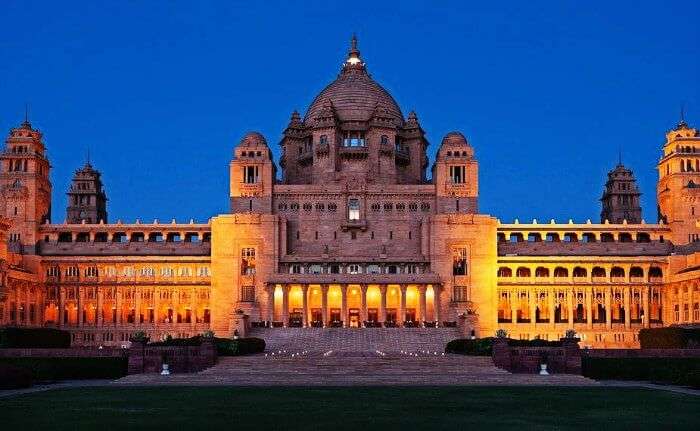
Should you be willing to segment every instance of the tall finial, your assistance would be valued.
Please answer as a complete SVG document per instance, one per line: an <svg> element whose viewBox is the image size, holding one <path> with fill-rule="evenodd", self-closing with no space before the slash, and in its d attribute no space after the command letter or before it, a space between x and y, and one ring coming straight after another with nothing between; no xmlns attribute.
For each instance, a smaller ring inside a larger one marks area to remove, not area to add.
<svg viewBox="0 0 700 431"><path fill-rule="evenodd" d="M350 48L348 52L348 57L344 65L355 66L362 66L362 61L360 57L360 52L357 47L357 37L355 33L353 33L351 40Z"/></svg>
<svg viewBox="0 0 700 431"><path fill-rule="evenodd" d="M676 127L676 129L683 129L688 127L687 123L685 121L685 103L682 102L680 108L680 120Z"/></svg>
<svg viewBox="0 0 700 431"><path fill-rule="evenodd" d="M621 144L618 149L618 166L622 166L622 151Z"/></svg>
<svg viewBox="0 0 700 431"><path fill-rule="evenodd" d="M25 116L24 121L22 124L23 127L32 129L31 128L31 125L29 121L29 103L25 103Z"/></svg>
<svg viewBox="0 0 700 431"><path fill-rule="evenodd" d="M86 165L89 166L90 164L90 149L89 145L86 149Z"/></svg>

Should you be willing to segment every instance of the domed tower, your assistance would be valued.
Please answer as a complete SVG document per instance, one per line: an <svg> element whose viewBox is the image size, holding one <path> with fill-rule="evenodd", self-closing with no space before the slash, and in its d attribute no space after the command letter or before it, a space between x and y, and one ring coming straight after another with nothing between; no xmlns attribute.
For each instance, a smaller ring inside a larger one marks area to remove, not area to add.
<svg viewBox="0 0 700 431"><path fill-rule="evenodd" d="M338 77L319 93L311 104L302 121L293 115L282 141L283 154L281 162L284 169L284 182L288 184L359 182L386 184L417 184L425 182L425 170L427 166L426 148L428 143L415 117L405 122L400 108L391 95L368 74L366 65L362 60L357 45L357 39L353 36L347 58L343 64Z"/></svg>
<svg viewBox="0 0 700 431"><path fill-rule="evenodd" d="M271 213L273 184L276 176L276 167L272 161L271 152L263 135L257 132L250 132L244 136L234 151L234 157L230 164L230 188L231 210L234 213L252 212L259 213Z"/></svg>
<svg viewBox="0 0 700 431"><path fill-rule="evenodd" d="M101 179L101 173L93 168L89 161L81 168L76 170L69 189L67 193L68 198L67 213L66 219L67 223L91 223L108 222L106 206L107 199Z"/></svg>
<svg viewBox="0 0 700 431"><path fill-rule="evenodd" d="M636 224L641 223L642 217L642 212L640 204L640 198L641 194L637 186L635 178L632 171L624 166L621 161L614 169L608 172L608 179L606 183L604 192L601 198L602 208L600 219L603 224L606 220L612 223L622 223L624 222Z"/></svg>
<svg viewBox="0 0 700 431"><path fill-rule="evenodd" d="M439 213L478 213L478 163L474 157L474 150L461 132L450 132L442 140L433 169L433 180L436 186L436 192Z"/></svg>
<svg viewBox="0 0 700 431"><path fill-rule="evenodd" d="M700 240L700 230L697 225L700 217L700 135L697 129L689 126L682 118L675 128L666 133L666 141L663 147L663 155L657 166L659 173L659 180L657 184L657 199L659 215L659 219L668 224L672 231L672 241L676 244L683 244Z"/></svg>
<svg viewBox="0 0 700 431"><path fill-rule="evenodd" d="M18 127L11 130L6 141L6 147L0 156L3 171L0 175L0 215L9 218L12 222L8 235L8 245L11 251L25 254L36 254L37 231L39 226L50 219L51 211L51 193L52 187L49 178L50 165L46 156L45 147L42 140L43 136L41 132L33 128L26 117L24 122Z"/></svg>

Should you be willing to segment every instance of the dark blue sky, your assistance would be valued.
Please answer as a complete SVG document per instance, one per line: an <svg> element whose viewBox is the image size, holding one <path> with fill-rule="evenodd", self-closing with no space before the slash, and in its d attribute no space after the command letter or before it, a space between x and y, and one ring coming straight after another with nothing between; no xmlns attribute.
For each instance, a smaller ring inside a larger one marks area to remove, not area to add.
<svg viewBox="0 0 700 431"><path fill-rule="evenodd" d="M452 130L462 130L475 148L480 165L480 209L503 220L597 219L605 173L616 164L620 146L625 164L632 168L640 181L645 219L655 221L655 168L665 131L677 123L680 103L686 103L688 123L700 125L699 2L422 2L404 1L387 6L376 2L176 2L47 2L3 0L0 5L0 130L3 134L21 122L25 101L31 104L31 122L43 131L53 167L54 223L65 219L65 192L74 169L83 164L88 146L94 166L103 171L111 219L203 220L228 210L228 163L235 145L247 130L260 130L279 156L278 142L293 108L303 113L314 96L337 75L352 32L358 32L359 46L372 76L392 93L405 113L415 109L431 143L431 161L443 135Z"/></svg>

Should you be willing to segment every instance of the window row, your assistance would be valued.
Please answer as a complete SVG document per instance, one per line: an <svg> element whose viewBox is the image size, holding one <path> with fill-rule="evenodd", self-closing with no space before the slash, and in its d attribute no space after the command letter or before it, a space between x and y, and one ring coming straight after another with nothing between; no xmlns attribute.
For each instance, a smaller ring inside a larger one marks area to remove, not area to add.
<svg viewBox="0 0 700 431"><path fill-rule="evenodd" d="M143 232L134 232L129 235L125 232L118 232L112 233L111 242L108 232L95 232L93 242L106 242L121 243L138 242L161 243L166 242L170 243L183 242L188 243L209 242L211 239L211 233L207 232L203 233L193 232L171 232L167 233L157 232L152 232L147 235ZM77 242L90 242L90 232L80 232L76 233L70 232L59 232L57 241L62 243ZM50 236L45 234L44 241L50 243Z"/></svg>
<svg viewBox="0 0 700 431"><path fill-rule="evenodd" d="M652 266L648 271L648 280L654 280L662 279L663 274L661 268ZM629 271L629 279L639 279L644 278L644 270L640 267L636 266L632 266ZM522 266L516 269L515 276L519 278L528 278L532 276L531 268ZM617 279L626 277L624 268L617 266L613 266L610 271L610 277ZM569 270L564 267L555 267L552 273L555 278L565 278L569 277ZM591 277L597 278L608 277L605 268L596 266L591 269ZM509 267L500 267L497 272L498 278L508 278L513 277L513 270ZM579 278L588 277L588 269L581 267L574 267L572 273L573 278ZM546 278L550 277L550 269L545 267L537 267L534 272L536 278Z"/></svg>
<svg viewBox="0 0 700 431"><path fill-rule="evenodd" d="M303 264L292 264L288 266L287 271L290 274L352 274L419 274L423 272L421 266L416 264L391 264L387 265L369 264L330 264L328 265L314 264L307 265Z"/></svg>
<svg viewBox="0 0 700 431"><path fill-rule="evenodd" d="M183 277L191 277L194 270L190 267L183 266L181 267L161 267L159 273L160 277L172 277L176 275ZM139 276L152 277L156 275L156 270L152 267L141 267L138 270L130 266L126 266L121 269L120 275L126 277L133 277L138 274ZM106 267L101 270L96 267L93 266L84 268L83 273L83 277L98 277L101 273L107 277L117 277L117 269L114 267ZM81 272L79 266L68 266L63 269L63 276L76 278L81 276ZM56 278L61 277L61 269L57 266L49 266L46 271L47 277ZM195 271L198 277L210 277L211 274L209 266L198 266Z"/></svg>
<svg viewBox="0 0 700 431"><path fill-rule="evenodd" d="M314 204L307 202L301 205L301 207L305 212L309 212L314 209L318 212L325 212L323 211L336 212L337 210L337 203L327 203L327 204L319 202ZM278 211L291 211L295 212L299 211L300 207L299 203L295 202L287 203L289 202L279 202L278 205Z"/></svg>
<svg viewBox="0 0 700 431"><path fill-rule="evenodd" d="M375 202L370 205L371 211L377 212L381 210L386 212L390 212L394 210L401 212L407 209L412 212L418 211L419 207L423 211L430 211L430 203L426 202L417 203L413 202L407 204L405 203L396 203L396 204L389 202L381 203Z"/></svg>
<svg viewBox="0 0 700 431"><path fill-rule="evenodd" d="M617 241L614 234L609 232L605 232L597 234L592 232L585 232L580 234L575 232L570 232L564 233L561 237L559 233L553 232L546 233L543 239L542 233L536 232L527 233L527 238L523 232L513 232L508 235L500 231L497 235L498 242L509 242L513 243L522 242L576 242L593 243L598 241L602 242L647 243L651 243L651 237L649 233L643 232L639 232L634 235L628 232L622 232L617 234ZM663 236L660 236L659 242L664 242Z"/></svg>

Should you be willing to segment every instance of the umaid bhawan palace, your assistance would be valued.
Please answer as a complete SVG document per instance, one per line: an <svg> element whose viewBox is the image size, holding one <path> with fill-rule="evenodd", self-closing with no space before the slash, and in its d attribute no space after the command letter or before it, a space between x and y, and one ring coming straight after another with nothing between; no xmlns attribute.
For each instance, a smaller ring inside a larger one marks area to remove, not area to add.
<svg viewBox="0 0 700 431"><path fill-rule="evenodd" d="M601 199L600 223L504 222L478 211L478 164L476 151L462 133L452 131L442 139L432 166L426 154L429 144L415 112L405 115L390 94L371 78L354 41L337 78L319 93L303 117L294 111L282 137L279 173L266 138L254 131L245 135L234 149L230 167L230 212L211 218L207 224L166 222L125 223L108 218L107 194L99 172L88 163L76 171L69 189L65 223L52 223L50 166L41 134L27 121L10 131L1 157L0 198L1 267L0 318L3 325L60 327L72 331L74 344L123 345L134 331L143 330L152 337L191 336L209 329L224 337L251 327L311 326L316 327L456 327L466 336L491 336L501 327L514 338L557 338L573 327L591 347L636 346L639 328L700 322L700 134L683 121L665 134L658 162L658 224L643 221L633 172L621 164L610 170Z"/></svg>

